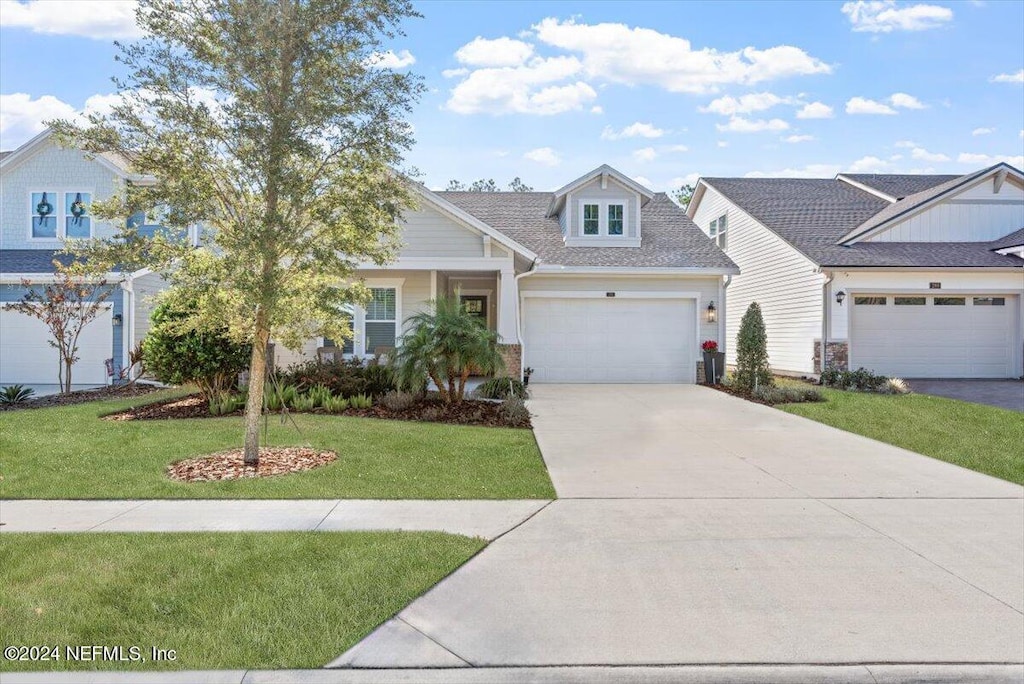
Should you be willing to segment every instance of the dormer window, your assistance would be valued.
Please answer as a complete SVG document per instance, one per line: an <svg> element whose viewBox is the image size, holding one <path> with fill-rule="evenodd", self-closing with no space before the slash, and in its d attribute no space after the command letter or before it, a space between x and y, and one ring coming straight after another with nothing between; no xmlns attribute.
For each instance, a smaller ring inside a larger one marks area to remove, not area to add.
<svg viewBox="0 0 1024 684"><path fill-rule="evenodd" d="M626 234L625 215L625 204L621 202L596 202L588 199L580 201L581 235L587 237L621 237Z"/></svg>
<svg viewBox="0 0 1024 684"><path fill-rule="evenodd" d="M597 204L590 204L584 203L582 212L583 218L583 235L599 235L600 231L600 206Z"/></svg>

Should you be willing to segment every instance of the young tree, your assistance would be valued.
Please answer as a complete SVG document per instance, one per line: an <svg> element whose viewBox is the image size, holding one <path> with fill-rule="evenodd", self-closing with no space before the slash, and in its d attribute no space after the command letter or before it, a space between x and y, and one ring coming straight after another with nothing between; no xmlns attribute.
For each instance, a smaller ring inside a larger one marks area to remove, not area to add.
<svg viewBox="0 0 1024 684"><path fill-rule="evenodd" d="M527 185L521 181L520 177L516 176L509 184L509 190L513 192L533 192L533 187Z"/></svg>
<svg viewBox="0 0 1024 684"><path fill-rule="evenodd" d="M473 182L468 189L472 192L497 192L498 190L496 183L493 179L480 179Z"/></svg>
<svg viewBox="0 0 1024 684"><path fill-rule="evenodd" d="M244 441L245 463L256 464L259 454L259 425L270 338L292 347L317 334L341 340L350 333L340 312L346 303L365 300L370 292L353 277L359 263L386 264L396 253L397 218L413 202L408 180L395 171L413 140L404 118L422 89L419 78L382 67L381 42L400 33L399 23L416 14L407 0L219 0L213 3L170 0L141 0L136 16L145 38L120 50L127 77L116 82L123 100L108 116L92 116L86 128L64 120L51 124L62 140L94 153L114 153L129 161L136 173L156 178L153 184L129 184L110 202L94 203L93 212L102 217L123 219L137 211L161 207L170 237L143 238L126 228L115 240L93 241L83 249L94 259L151 267L166 273L172 284L193 290L200 305L193 314L193 328L210 330L226 327L229 336L252 345ZM196 223L208 228L209 249L191 249L174 238Z"/></svg>
<svg viewBox="0 0 1024 684"><path fill-rule="evenodd" d="M758 302L752 302L742 318L737 338L737 358L735 380L738 385L749 390L759 387L771 387L774 383L768 360L766 328Z"/></svg>
<svg viewBox="0 0 1024 684"><path fill-rule="evenodd" d="M58 377L61 393L70 393L72 384L72 368L78 360L78 342L83 329L99 315L112 292L103 279L90 281L55 260L55 280L37 289L30 280L22 279L22 285L30 289L19 301L3 305L4 309L17 312L37 319L45 324L50 333L49 345L57 349L59 354Z"/></svg>
<svg viewBox="0 0 1024 684"><path fill-rule="evenodd" d="M445 190L448 191L465 191L468 189L465 183L462 182L455 179L451 179L448 184Z"/></svg>
<svg viewBox="0 0 1024 684"><path fill-rule="evenodd" d="M692 184L683 184L680 188L672 192L672 197L684 210L687 209L693 195L695 189Z"/></svg>

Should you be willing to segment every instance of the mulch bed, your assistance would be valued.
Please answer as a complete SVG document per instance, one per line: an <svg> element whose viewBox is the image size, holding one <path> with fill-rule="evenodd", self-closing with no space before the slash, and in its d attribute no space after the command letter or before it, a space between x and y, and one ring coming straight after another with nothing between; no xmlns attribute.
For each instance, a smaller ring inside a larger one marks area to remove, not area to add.
<svg viewBox="0 0 1024 684"><path fill-rule="evenodd" d="M749 391L732 386L728 386L723 384L716 384L710 385L706 384L702 385L751 402L767 406L773 406L773 404L754 397Z"/></svg>
<svg viewBox="0 0 1024 684"><path fill-rule="evenodd" d="M0 411L47 408L72 405L96 401L142 396L164 388L149 384L132 384L126 385L109 386L93 389L76 391L66 394L57 394L28 400L19 404L7 405L0 405Z"/></svg>
<svg viewBox="0 0 1024 684"><path fill-rule="evenodd" d="M176 462L168 467L167 473L170 478L178 481L187 482L219 481L250 478L279 476L311 470L329 464L337 459L337 453L330 451L321 451L306 447L265 447L260 449L258 465L254 467L244 465L243 450L239 448L210 455Z"/></svg>
<svg viewBox="0 0 1024 684"><path fill-rule="evenodd" d="M368 409L349 409L339 414L329 414L321 409L316 409L312 413L320 415L339 415L382 419L414 421L477 426L531 428L529 417L515 424L509 424L501 414L499 403L483 401L467 400L460 405L446 405L435 397L429 396L412 407L402 411L393 411L378 403ZM104 417L105 420L125 421L132 420L158 420L214 417L209 412L207 403L199 395L195 395L138 406ZM240 411L228 415L239 416L244 412ZM280 415L276 412L270 415ZM289 410L292 414L297 412Z"/></svg>

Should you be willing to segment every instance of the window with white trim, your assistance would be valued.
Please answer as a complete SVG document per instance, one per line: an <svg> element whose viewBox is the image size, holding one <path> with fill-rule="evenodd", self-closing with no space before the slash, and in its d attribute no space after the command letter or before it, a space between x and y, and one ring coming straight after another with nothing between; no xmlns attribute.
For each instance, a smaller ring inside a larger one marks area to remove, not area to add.
<svg viewBox="0 0 1024 684"><path fill-rule="evenodd" d="M709 225L708 235L712 238L721 249L725 250L727 246L727 215L725 214L716 219L711 221Z"/></svg>
<svg viewBox="0 0 1024 684"><path fill-rule="evenodd" d="M582 208L582 235L598 235L600 231L600 205L585 203Z"/></svg>
<svg viewBox="0 0 1024 684"><path fill-rule="evenodd" d="M70 238L87 239L92 237L91 192L77 190L62 192L46 190L30 192L30 239L57 239Z"/></svg>
<svg viewBox="0 0 1024 684"><path fill-rule="evenodd" d="M364 331L363 338L365 355L374 355L377 349L382 347L391 348L396 346L398 328L397 313L397 289L392 287L370 287L371 298L366 307L364 314Z"/></svg>
<svg viewBox="0 0 1024 684"><path fill-rule="evenodd" d="M31 227L30 236L37 239L58 238L59 213L61 209L59 204L58 193L53 191L39 191L30 193L30 223Z"/></svg>
<svg viewBox="0 0 1024 684"><path fill-rule="evenodd" d="M91 218L90 214L92 194L88 192L66 192L64 196L64 230L66 238L83 238L87 239L91 237Z"/></svg>
<svg viewBox="0 0 1024 684"><path fill-rule="evenodd" d="M624 229L624 205L620 204L609 204L607 207L607 229L608 235L617 236L623 235Z"/></svg>

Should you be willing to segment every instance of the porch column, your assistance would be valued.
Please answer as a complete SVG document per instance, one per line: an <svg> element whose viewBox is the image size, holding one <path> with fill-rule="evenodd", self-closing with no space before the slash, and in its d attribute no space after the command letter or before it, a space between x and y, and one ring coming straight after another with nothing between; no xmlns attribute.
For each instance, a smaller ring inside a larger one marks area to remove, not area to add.
<svg viewBox="0 0 1024 684"><path fill-rule="evenodd" d="M499 293L498 300L497 331L503 344L517 344L518 296L516 289L515 273L512 267L501 269L498 284Z"/></svg>

